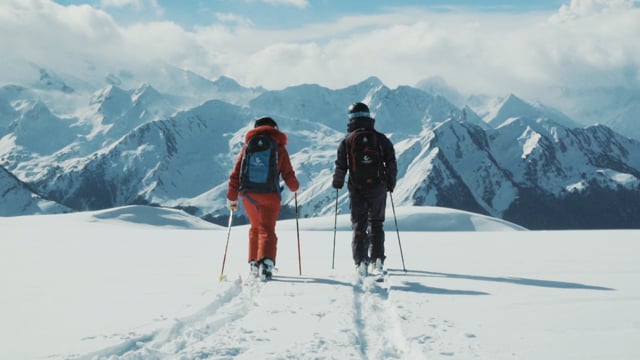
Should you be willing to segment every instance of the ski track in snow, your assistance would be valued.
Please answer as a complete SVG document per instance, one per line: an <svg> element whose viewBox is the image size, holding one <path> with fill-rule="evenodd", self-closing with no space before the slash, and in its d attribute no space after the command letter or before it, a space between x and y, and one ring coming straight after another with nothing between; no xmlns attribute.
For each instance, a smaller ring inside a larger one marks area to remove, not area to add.
<svg viewBox="0 0 640 360"><path fill-rule="evenodd" d="M177 319L172 327L149 334L134 337L118 345L80 357L80 359L118 359L127 360L150 359L216 359L249 358L256 356L272 359L295 359L307 356L316 359L334 358L336 347L342 348L345 359L401 359L407 347L400 328L400 323L389 302L389 282L375 283L373 278L347 281L338 278L282 277L274 276L270 283L264 283L256 279L236 280L211 303L197 313L182 319ZM288 324L287 317L294 317L303 328L284 328L272 320ZM305 291L306 287L327 287L327 298L318 298L315 291ZM256 331L255 323L263 325L262 331ZM333 333L326 334L326 328L335 328ZM289 344L284 349L281 344Z"/></svg>
<svg viewBox="0 0 640 360"><path fill-rule="evenodd" d="M389 281L388 276L384 282L378 283L373 277L357 278L353 287L354 319L358 333L357 341L362 359L402 359L407 348L400 325L389 301Z"/></svg>
<svg viewBox="0 0 640 360"><path fill-rule="evenodd" d="M145 335L128 340L121 344L79 358L82 359L107 359L116 360L169 359L178 358L189 359L212 358L226 358L233 357L241 353L246 349L234 347L212 347L208 344L210 339L245 316L254 304L254 300L262 290L261 284L254 283L244 286L240 278L234 282L211 303L197 313L182 319L176 319L175 323L171 328L157 331L149 335Z"/></svg>
<svg viewBox="0 0 640 360"><path fill-rule="evenodd" d="M384 282L376 282L374 277L359 278L355 273L352 277L340 276L315 277L276 276L266 284L255 278L239 279L228 283L215 299L203 309L182 319L176 319L174 324L168 328L130 338L122 343L84 356L67 358L123 360L162 359L247 359L257 358L280 359L333 359L339 347L341 359L413 359L436 358L447 359L461 355L467 358L476 358L478 352L468 343L474 336L466 334L460 337L453 331L454 325L448 321L413 313L404 314L401 300L395 301L391 276L386 276ZM420 322L424 325L418 329L404 328L403 321ZM327 296L317 297L318 291L319 286ZM300 326L283 326L287 324L296 324ZM335 329L328 334L326 329Z"/></svg>

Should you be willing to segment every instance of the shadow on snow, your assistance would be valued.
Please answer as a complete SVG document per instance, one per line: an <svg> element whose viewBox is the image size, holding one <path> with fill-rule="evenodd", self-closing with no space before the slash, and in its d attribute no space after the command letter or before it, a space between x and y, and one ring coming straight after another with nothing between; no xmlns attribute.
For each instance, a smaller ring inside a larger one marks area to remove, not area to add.
<svg viewBox="0 0 640 360"><path fill-rule="evenodd" d="M409 270L405 273L402 269L390 269L388 270L402 276L427 277L443 277L457 279L461 279L507 283L520 285L552 288L592 290L611 291L616 290L612 288L569 282L513 277L495 277L471 275L445 273L415 270ZM439 293L447 294L450 292L440 292L438 288L433 291L426 291L433 288L427 287L417 283L405 282L407 284L412 284L409 288L413 291L420 290L420 292ZM403 288L394 286L393 288L399 290L403 290Z"/></svg>
<svg viewBox="0 0 640 360"><path fill-rule="evenodd" d="M391 290L407 291L411 292L437 294L464 295L489 295L488 293L475 291L459 290L452 290L429 287L416 282L403 282L404 285L392 285ZM309 277L303 276L299 277L289 276L274 276L272 281L288 282L293 283L319 284L321 285L344 286L352 288L354 287L354 283L327 278ZM377 293L379 295L384 298L388 296L388 291L378 286L367 287L367 292ZM359 292L363 292L361 288Z"/></svg>

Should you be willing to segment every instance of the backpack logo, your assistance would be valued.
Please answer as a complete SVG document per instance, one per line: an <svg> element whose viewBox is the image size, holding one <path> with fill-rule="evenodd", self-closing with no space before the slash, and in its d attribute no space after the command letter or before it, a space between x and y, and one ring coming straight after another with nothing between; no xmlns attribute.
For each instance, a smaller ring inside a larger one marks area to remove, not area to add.
<svg viewBox="0 0 640 360"><path fill-rule="evenodd" d="M383 163L382 151L377 141L377 133L372 129L363 129L356 131L349 135L348 142L349 149L348 154L350 166L350 177L355 185L360 186L380 184L384 179L385 173Z"/></svg>
<svg viewBox="0 0 640 360"><path fill-rule="evenodd" d="M265 165L263 161L262 157L255 156L250 160L254 161L253 165L257 167L264 167Z"/></svg>
<svg viewBox="0 0 640 360"><path fill-rule="evenodd" d="M279 191L278 154L278 145L272 138L264 134L258 134L250 139L247 144L241 161L240 180L239 190L243 192L262 193L275 192Z"/></svg>

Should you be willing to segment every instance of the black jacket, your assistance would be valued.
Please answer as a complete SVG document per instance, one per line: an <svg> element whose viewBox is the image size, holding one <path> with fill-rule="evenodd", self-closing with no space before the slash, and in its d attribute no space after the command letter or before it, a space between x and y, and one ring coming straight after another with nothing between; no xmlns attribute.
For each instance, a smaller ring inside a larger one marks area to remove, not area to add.
<svg viewBox="0 0 640 360"><path fill-rule="evenodd" d="M335 169L333 177L333 187L338 189L343 187L346 175L349 169L348 148L348 138L351 133L359 129L372 129L376 132L378 143L381 147L386 176L384 180L387 189L392 192L395 187L397 174L397 166L394 147L390 140L382 133L375 131L374 126L375 120L368 118L356 118L349 122L348 127L349 134L340 142L337 152L337 157L335 163ZM349 178L349 189L355 186Z"/></svg>

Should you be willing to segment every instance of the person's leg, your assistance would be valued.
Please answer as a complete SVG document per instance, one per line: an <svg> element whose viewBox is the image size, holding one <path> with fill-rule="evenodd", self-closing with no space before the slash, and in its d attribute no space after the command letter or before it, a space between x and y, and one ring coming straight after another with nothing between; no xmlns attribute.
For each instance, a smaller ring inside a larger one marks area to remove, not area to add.
<svg viewBox="0 0 640 360"><path fill-rule="evenodd" d="M383 263L385 259L385 234L383 225L385 220L386 200L387 195L385 187L384 186L373 188L369 194L369 214L370 232L369 236L371 243L371 251L370 255L372 264L377 259L381 259Z"/></svg>
<svg viewBox="0 0 640 360"><path fill-rule="evenodd" d="M271 259L275 265L276 262L278 238L275 229L281 206L281 199L279 194L275 193L269 193L265 194L255 194L258 202L258 241L257 258L258 260Z"/></svg>
<svg viewBox="0 0 640 360"><path fill-rule="evenodd" d="M358 265L362 262L368 263L368 257L367 255L368 249L367 228L368 224L367 220L368 214L366 201L359 191L355 190L350 192L351 221L353 230L352 241L352 254L355 265Z"/></svg>
<svg viewBox="0 0 640 360"><path fill-rule="evenodd" d="M260 260L258 257L259 226L259 221L258 208L256 202L250 198L245 197L247 196L242 196L243 204L246 213L249 219L250 226L248 233L249 238L248 249L248 262Z"/></svg>

